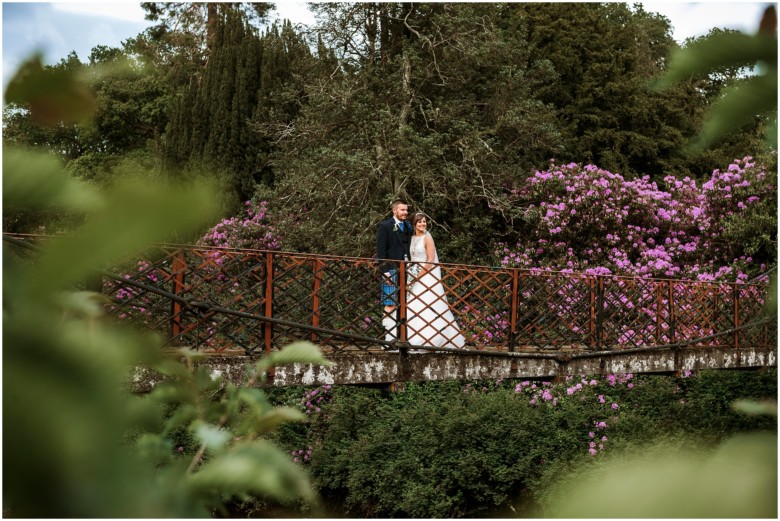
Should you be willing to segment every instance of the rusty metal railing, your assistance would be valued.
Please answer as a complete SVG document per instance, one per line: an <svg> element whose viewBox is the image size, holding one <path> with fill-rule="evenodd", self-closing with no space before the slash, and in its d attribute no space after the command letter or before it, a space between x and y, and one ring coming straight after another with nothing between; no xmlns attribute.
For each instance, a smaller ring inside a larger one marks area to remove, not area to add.
<svg viewBox="0 0 780 521"><path fill-rule="evenodd" d="M189 245L155 244L138 258L107 268L115 276L103 276L101 290L112 299L106 310L119 321L159 331L169 344L220 352L237 350L247 353L274 350L295 340L306 339L336 350L365 349L388 346L388 340L414 339L419 346L441 346L434 333L448 326L448 343L457 334L468 349L496 352L536 350L572 350L584 352L644 348L684 343L712 347L776 347L777 338L776 320L749 326L763 317L767 291L766 283L740 284L609 276L440 263L442 293L418 303L420 289L406 291L414 264L400 264L398 328L390 333L384 329L380 287L382 278L374 259L253 250L209 248ZM412 321L421 308L432 309L435 305L449 312L422 324ZM41 237L16 235L15 239L33 242Z"/></svg>

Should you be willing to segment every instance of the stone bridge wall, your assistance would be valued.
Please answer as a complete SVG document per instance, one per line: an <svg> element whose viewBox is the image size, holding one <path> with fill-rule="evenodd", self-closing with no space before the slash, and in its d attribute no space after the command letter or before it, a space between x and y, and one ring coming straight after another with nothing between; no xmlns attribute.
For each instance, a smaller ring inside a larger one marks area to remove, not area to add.
<svg viewBox="0 0 780 521"><path fill-rule="evenodd" d="M532 353L524 355L517 353L507 356L494 356L489 354L352 352L326 354L334 364L331 368L301 364L277 367L266 385L281 386L301 385L312 386L327 384L348 385L387 385L410 381L476 380L500 379L540 379L562 377L570 374L593 375L615 373L671 373L689 370L777 367L776 348L754 348L742 349L705 347L676 350L652 350L606 353L586 353L551 355ZM209 355L200 363L208 366L214 378L221 375L238 385L245 381L245 367L257 359L242 355ZM133 389L138 392L148 392L162 377L156 373L139 367L133 376Z"/></svg>

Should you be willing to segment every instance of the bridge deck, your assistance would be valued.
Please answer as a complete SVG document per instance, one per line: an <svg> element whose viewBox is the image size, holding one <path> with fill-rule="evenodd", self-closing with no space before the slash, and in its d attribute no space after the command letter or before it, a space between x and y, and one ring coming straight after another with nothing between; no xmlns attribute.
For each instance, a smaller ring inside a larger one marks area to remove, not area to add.
<svg viewBox="0 0 780 521"><path fill-rule="evenodd" d="M532 379L560 378L569 375L587 375L633 373L681 373L686 370L759 368L778 365L776 348L750 348L737 351L731 348L696 347L683 349L652 349L641 351L589 353L573 352L545 353L531 352L510 354L486 351L481 353L390 353L379 350L361 350L330 352L325 356L335 364L329 368L300 364L275 368L273 376L268 381L268 385L277 386L303 385L310 386L327 384L348 385L386 385L409 381ZM206 356L203 362L214 376L220 375L237 384L245 380L245 369L248 363L257 358L238 351L213 355ZM140 392L149 391L161 377L155 373L138 369L133 387Z"/></svg>
<svg viewBox="0 0 780 521"><path fill-rule="evenodd" d="M297 340L309 340L319 345L339 364L332 370L314 371L313 383L378 383L400 380L543 377L580 373L675 371L708 367L738 367L776 364L777 320L764 312L769 288L765 280L747 284L613 276L440 263L442 293L428 299L406 290L407 271L413 264L399 263L398 327L385 331L378 262L373 259L178 245L156 244L141 255L103 271L98 289L111 298L106 310L120 322L157 331L166 339L166 347L185 346L238 361L272 351ZM444 349L420 354L382 353L415 337L420 347L441 348L443 339L421 333L454 329L467 344L462 352ZM413 320L418 309L443 304L447 311L421 326ZM3 235L14 248L32 248L45 237ZM278 368L275 382L303 381Z"/></svg>

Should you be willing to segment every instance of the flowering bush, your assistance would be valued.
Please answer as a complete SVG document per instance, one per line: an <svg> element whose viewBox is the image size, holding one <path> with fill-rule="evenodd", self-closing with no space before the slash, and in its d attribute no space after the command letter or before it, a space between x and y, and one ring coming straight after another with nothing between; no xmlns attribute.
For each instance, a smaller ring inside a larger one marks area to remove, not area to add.
<svg viewBox="0 0 780 521"><path fill-rule="evenodd" d="M108 304L106 310L121 320L137 321L148 327L154 329L156 325L155 318L148 312L155 308L159 307L164 299L153 293L130 285L125 285L107 278L102 281L102 292L114 299L115 303ZM127 280L135 280L151 286L159 286L165 279L165 274L161 273L147 260L141 259L134 264L136 274L132 275L126 272L120 276ZM133 267L129 267L128 271L132 271Z"/></svg>
<svg viewBox="0 0 780 521"><path fill-rule="evenodd" d="M324 403L328 403L331 399L330 391L333 386L329 384L324 385L316 388L306 393L302 400L304 407L304 412L308 415L321 412L321 407Z"/></svg>
<svg viewBox="0 0 780 521"><path fill-rule="evenodd" d="M508 340L509 328L508 311L504 311L494 312L486 311L465 304L460 311L461 321L464 328L463 332L468 341L478 345L495 342L500 343Z"/></svg>
<svg viewBox="0 0 780 521"><path fill-rule="evenodd" d="M311 457L312 453L311 447L306 449L291 450L291 455L294 463L308 463Z"/></svg>
<svg viewBox="0 0 780 521"><path fill-rule="evenodd" d="M245 217L236 216L223 220L207 231L196 243L200 246L235 249L278 250L280 246L275 227L269 223L268 202L263 200L258 201L253 199L245 202ZM245 264L234 259L231 255L219 250L206 253L209 262L201 268L204 278L209 279L213 291L227 292L232 295L234 304L245 301L252 302L254 295L234 279L235 275L246 269ZM223 349L230 346L234 341L219 333L219 322L213 320L206 328L205 344L214 349Z"/></svg>
<svg viewBox="0 0 780 521"><path fill-rule="evenodd" d="M271 436L312 475L322 499L348 517L403 517L407 518L498 517L512 506L517 516L537 517L523 507L547 497L561 477L571 474L574 463L589 465L577 479L629 447L644 447L658 438L690 439L692 443L716 443L739 431L754 429L776 429L776 417L752 418L728 406L736 399L770 400L777 395L777 371L773 367L765 371L721 371L685 372L678 377L646 374L606 374L583 378L578 375L556 383L533 380L482 380L466 382L407 382L404 388L390 393L374 387L333 385L321 405L316 403L323 392L312 393L316 388L273 388L273 403L309 409L306 402L323 408L308 415L309 422L284 425ZM536 394L537 404L528 403ZM553 399L544 399L546 390Z"/></svg>
<svg viewBox="0 0 780 521"><path fill-rule="evenodd" d="M525 396L530 397L528 404L535 407L545 404L549 407L555 407L567 400L575 400L580 403L594 405L600 414L605 415L610 414L614 419L620 408L616 392L623 388L630 390L634 388L634 376L631 372L626 374L608 374L601 380L596 377L578 376L576 384L574 376L570 375L565 378L565 382L555 384L545 381L537 383L529 380L525 380L517 384L514 389L515 393ZM603 432L608 426L606 420L598 419L592 421L593 428L587 434L586 440L588 453L594 456L604 449L608 438ZM686 371L688 377L692 375L691 371Z"/></svg>
<svg viewBox="0 0 780 521"><path fill-rule="evenodd" d="M275 229L268 221L268 202L251 200L245 202L245 208L246 216L242 218L237 216L225 219L206 232L202 238L198 241L198 245L214 247L271 250L277 250L281 247Z"/></svg>
<svg viewBox="0 0 780 521"><path fill-rule="evenodd" d="M617 274L644 277L668 277L712 281L747 281L749 277L765 271L767 267L740 250L741 245L724 241L723 236L730 223L739 219L764 199L775 198L776 187L763 169L748 157L732 162L725 171L715 170L710 179L699 187L696 181L687 177L680 181L671 175L664 178L665 191L646 176L631 181L593 165L568 164L560 166L552 163L547 171L536 172L510 192L515 205L523 207L531 226L523 239L514 245L499 243L495 251L503 266L552 269L568 272L577 271L595 275Z"/></svg>

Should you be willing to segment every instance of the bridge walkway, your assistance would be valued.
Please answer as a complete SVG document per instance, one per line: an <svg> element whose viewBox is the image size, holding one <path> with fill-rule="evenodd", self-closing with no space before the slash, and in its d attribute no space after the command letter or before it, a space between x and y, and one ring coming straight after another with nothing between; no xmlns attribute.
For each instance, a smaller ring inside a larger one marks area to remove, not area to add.
<svg viewBox="0 0 780 521"><path fill-rule="evenodd" d="M777 320L764 312L769 287L765 279L746 284L648 278L439 263L444 294L425 298L424 308L443 300L466 344L464 350L448 347L450 339L424 337L428 328L411 325L409 308L421 308L407 288L415 263L399 263L398 328L389 335L382 325L381 278L376 259L155 243L139 257L103 270L98 289L111 298L106 310L119 321L160 332L171 351L183 346L205 352L217 371L236 373L243 362L301 339L317 343L336 365L332 368L277 368L271 381L277 385L331 383L375 383L418 380L554 377L570 374L600 374L612 372L670 372L690 369L776 366ZM30 248L43 237L3 234L17 249ZM415 345L408 344L408 338L419 339Z"/></svg>

